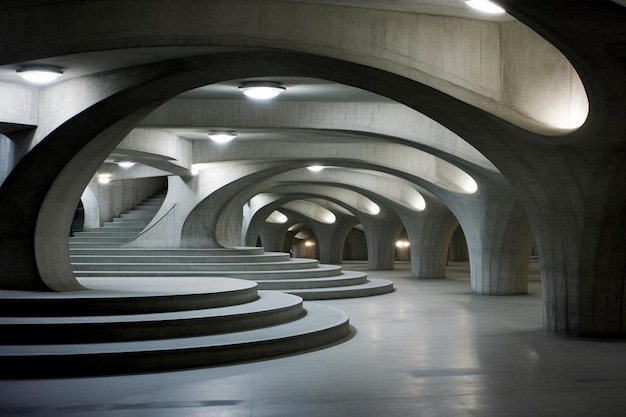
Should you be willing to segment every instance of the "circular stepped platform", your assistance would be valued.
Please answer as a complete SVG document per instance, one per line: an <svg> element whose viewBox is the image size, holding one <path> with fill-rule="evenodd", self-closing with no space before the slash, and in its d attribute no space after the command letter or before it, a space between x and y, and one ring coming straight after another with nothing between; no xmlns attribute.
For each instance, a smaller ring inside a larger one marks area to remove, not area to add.
<svg viewBox="0 0 626 417"><path fill-rule="evenodd" d="M125 248L119 247L102 249L98 248L95 249L79 247L78 248L70 246L70 255L96 255L103 254L117 256L121 255L136 256L187 256L214 257L233 256L237 257L247 255L255 255L274 254L277 252L265 252L262 247L213 248L207 249L181 248Z"/></svg>
<svg viewBox="0 0 626 417"><path fill-rule="evenodd" d="M105 248L89 247L89 244L70 244L70 259L75 276L80 279L103 277L166 277L170 278L197 277L209 278L226 276L235 278L256 281L259 285L259 289L270 289L299 295L308 300L313 300L360 297L384 294L393 291L393 283L385 280L368 280L367 274L341 270L341 266L336 265L320 264L318 260L305 258L291 258L287 252L264 252L262 247L213 248L201 249L171 248Z"/></svg>
<svg viewBox="0 0 626 417"><path fill-rule="evenodd" d="M76 262L72 262L74 271L97 271L101 270L114 271L204 271L208 272L215 271L226 273L233 271L243 272L244 271L278 271L286 269L291 270L308 269L315 268L319 265L316 259L299 258L288 261L280 261L254 262L252 259L248 261L236 263L229 262L225 263L221 262L182 262L168 263L155 258L152 262L134 262L120 263L114 262L100 263L88 262L84 263Z"/></svg>
<svg viewBox="0 0 626 417"><path fill-rule="evenodd" d="M131 262L140 263L216 263L220 264L241 263L244 255L243 260L252 263L279 262L285 262L290 260L289 254L280 252L274 253L267 252L263 254L235 255L192 255L156 254L134 254L124 250L123 254L117 253L107 253L110 251L94 251L78 249L73 251L69 258L73 264L90 263L127 263ZM93 252L91 254L83 252Z"/></svg>
<svg viewBox="0 0 626 417"><path fill-rule="evenodd" d="M280 291L298 296L305 300L312 300L335 299L352 298L372 296L386 294L394 291L393 282L388 280L380 279L370 279L365 283L361 284L335 287L309 288L303 288L293 289L285 288Z"/></svg>
<svg viewBox="0 0 626 417"><path fill-rule="evenodd" d="M74 273L77 278L102 277L202 277L227 276L242 279L257 281L302 278L317 278L340 275L342 272L341 266L331 265L317 265L316 267L310 268L287 269L275 270L272 269L243 271L235 270L189 270L185 269L171 270L146 270L120 271L109 268L96 271L82 270L74 270Z"/></svg>
<svg viewBox="0 0 626 417"><path fill-rule="evenodd" d="M2 341L0 345L0 377L11 378L98 375L159 371L218 365L267 358L317 348L340 341L350 333L349 320L345 313L327 306L303 304L301 297L270 291L256 291L256 283L229 278L132 279L88 279L81 283L90 286L90 290L65 293L42 293L15 291L0 291Z"/></svg>

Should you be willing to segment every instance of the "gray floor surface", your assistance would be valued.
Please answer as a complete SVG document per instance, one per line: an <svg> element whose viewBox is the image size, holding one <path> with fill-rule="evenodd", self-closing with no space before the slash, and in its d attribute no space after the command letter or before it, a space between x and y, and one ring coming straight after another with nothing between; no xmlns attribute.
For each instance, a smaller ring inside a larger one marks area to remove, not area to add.
<svg viewBox="0 0 626 417"><path fill-rule="evenodd" d="M532 264L528 295L505 297L471 295L466 264L451 265L446 280L410 280L407 264L398 263L395 271L370 271L368 276L394 280L396 291L390 294L365 298L316 302L337 307L348 313L356 332L351 339L326 349L275 359L229 366L161 373L109 377L13 381L0 380L0 416L88 417L117 416L173 417L178 416L278 417L285 416L363 417L422 416L442 417L465 416L497 417L539 416L626 416L626 342L574 340L545 334L542 327L541 289L536 266ZM344 269L365 268L359 263L346 263Z"/></svg>

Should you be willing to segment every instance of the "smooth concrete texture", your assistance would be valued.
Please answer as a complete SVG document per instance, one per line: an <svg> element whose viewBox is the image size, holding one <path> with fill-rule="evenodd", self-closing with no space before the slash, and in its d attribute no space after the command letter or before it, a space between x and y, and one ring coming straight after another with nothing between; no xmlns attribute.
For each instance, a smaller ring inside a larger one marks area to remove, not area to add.
<svg viewBox="0 0 626 417"><path fill-rule="evenodd" d="M393 280L399 291L381 297L330 301L324 303L346 311L357 331L351 340L328 349L275 359L244 364L187 371L94 378L73 378L0 382L1 415L33 417L123 416L128 417L202 416L291 417L397 416L554 417L621 416L626 405L623 395L623 381L626 374L626 351L622 342L577 340L547 335L542 328L541 288L538 279L538 264L531 265L529 296L485 297L470 294L467 263L448 267L449 280L422 280L409 279L408 265L398 265L395 271L369 272Z"/></svg>
<svg viewBox="0 0 626 417"><path fill-rule="evenodd" d="M20 117L1 121L3 140L1 160L12 166L0 188L0 288L60 292L83 290L71 271L66 240L72 216L84 188L128 134L167 101L188 92L199 101L220 101L197 89L235 87L242 80L284 76L295 83L288 90L298 90L297 80L318 79L370 92L352 96L346 105L333 94L332 106L297 124L303 109L326 108L319 96L298 95L306 105L290 113L288 105L278 110L256 131L258 141L276 144L251 163L252 147L234 146L241 152L193 152L201 164L232 162L227 170L213 164L210 173L189 179L184 161L177 171L189 193L169 189L173 200L166 210L177 222L163 221L165 241L171 246L212 247L240 245L244 218L241 208L274 176L313 163L336 161L348 169L379 170L428 190L452 211L464 230L470 249L473 291L482 294L523 293L526 259L533 240L542 263L545 327L552 333L582 337L625 337L624 280L626 265L625 212L626 203L623 104L626 95L623 45L626 9L613 1L561 0L497 0L516 21L471 19L368 7L349 7L308 2L256 1L245 0L204 2L196 0L161 8L162 1L76 1L65 4L9 2L0 16L0 78L4 84L26 85L17 79L16 68L30 62L58 64L67 71L58 82L37 89L37 124L31 128L18 123ZM252 129L244 107L227 98L218 103L219 111L207 115L201 134L210 128ZM397 129L371 129L379 109L384 123L402 126ZM371 257L378 263L388 259L389 246L381 245ZM357 135L336 132L339 125L357 127ZM410 134L412 121L420 125L418 138ZM283 146L292 136L301 138L297 146ZM409 110L389 116L399 105ZM390 231L381 240L391 242Z"/></svg>

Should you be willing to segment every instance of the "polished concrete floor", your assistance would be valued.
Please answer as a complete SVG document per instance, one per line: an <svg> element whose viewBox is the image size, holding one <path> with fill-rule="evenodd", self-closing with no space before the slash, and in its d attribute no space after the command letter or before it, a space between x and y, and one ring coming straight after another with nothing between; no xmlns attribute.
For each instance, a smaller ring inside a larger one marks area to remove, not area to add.
<svg viewBox="0 0 626 417"><path fill-rule="evenodd" d="M288 357L230 366L173 372L112 377L15 381L0 381L0 416L90 417L111 416L229 416L290 416L358 417L427 416L445 417L458 416L502 417L533 416L626 416L626 343L573 340L545 334L542 329L541 289L534 264L528 296L496 297L471 295L465 264L451 266L446 280L410 280L406 265L398 264L396 271L370 272L370 276L394 280L395 293L373 297L322 302L340 308L349 314L356 333L351 339L326 349ZM346 264L343 269L359 269L360 264Z"/></svg>

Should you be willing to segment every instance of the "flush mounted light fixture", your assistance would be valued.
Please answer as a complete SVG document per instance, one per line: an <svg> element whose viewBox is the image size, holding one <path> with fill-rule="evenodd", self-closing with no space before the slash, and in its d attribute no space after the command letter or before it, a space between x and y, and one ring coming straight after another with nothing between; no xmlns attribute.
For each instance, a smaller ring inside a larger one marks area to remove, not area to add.
<svg viewBox="0 0 626 417"><path fill-rule="evenodd" d="M251 81L249 82L244 82L239 86L239 90L243 92L247 96L254 99L263 100L270 99L276 97L287 89L277 82L265 81Z"/></svg>
<svg viewBox="0 0 626 417"><path fill-rule="evenodd" d="M135 163L136 162L128 161L116 161L116 162L120 167L124 168L128 168L132 167Z"/></svg>
<svg viewBox="0 0 626 417"><path fill-rule="evenodd" d="M318 172L322 171L325 167L320 165L312 165L307 167L308 170L314 172Z"/></svg>
<svg viewBox="0 0 626 417"><path fill-rule="evenodd" d="M209 138L215 142L218 143L226 143L231 141L238 135L234 132L230 131L213 131L208 133Z"/></svg>
<svg viewBox="0 0 626 417"><path fill-rule="evenodd" d="M55 80L63 74L59 67L36 65L28 65L30 66L25 66L18 69L17 72L22 78L32 83L39 84L43 84L51 82Z"/></svg>
<svg viewBox="0 0 626 417"><path fill-rule="evenodd" d="M501 14L505 13L505 10L499 6L488 0L468 0L464 2L469 6L479 11L490 14Z"/></svg>
<svg viewBox="0 0 626 417"><path fill-rule="evenodd" d="M98 177L98 182L101 184L106 184L110 183L111 179L111 175L109 174L99 174Z"/></svg>

